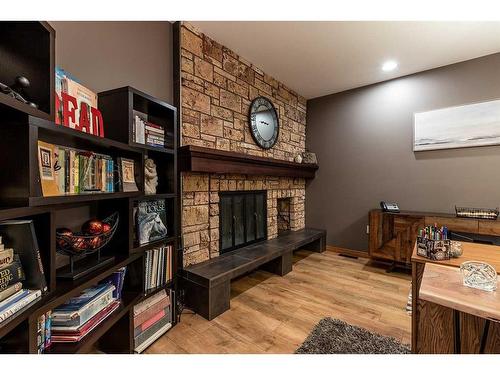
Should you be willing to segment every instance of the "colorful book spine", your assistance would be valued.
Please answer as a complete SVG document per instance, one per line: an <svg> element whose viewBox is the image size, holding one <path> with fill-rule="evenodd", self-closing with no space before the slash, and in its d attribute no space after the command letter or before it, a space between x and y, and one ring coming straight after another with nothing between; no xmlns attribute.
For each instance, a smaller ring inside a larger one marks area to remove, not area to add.
<svg viewBox="0 0 500 375"><path fill-rule="evenodd" d="M78 327L85 323L106 306L113 300L113 292L115 288L114 286L106 290L108 291L100 295L94 300L78 310L68 311L60 311L54 310L52 317L52 323L53 327L59 326Z"/></svg>
<svg viewBox="0 0 500 375"><path fill-rule="evenodd" d="M14 249L4 249L6 250L0 251L0 269L12 263L14 255L13 250Z"/></svg>
<svg viewBox="0 0 500 375"><path fill-rule="evenodd" d="M6 289L10 286L20 281L24 280L24 272L22 267L19 262L15 261L0 270L0 292Z"/></svg>
<svg viewBox="0 0 500 375"><path fill-rule="evenodd" d="M45 315L45 342L44 349L46 349L50 347L51 345L51 336L52 316L52 312L49 310Z"/></svg>
<svg viewBox="0 0 500 375"><path fill-rule="evenodd" d="M143 332L145 331L161 319L165 317L165 316L169 316L169 309L168 307L165 309L163 309L159 311L149 319L140 325L134 328L134 337L138 336L139 335Z"/></svg>
<svg viewBox="0 0 500 375"><path fill-rule="evenodd" d="M152 306L163 298L168 294L165 290L162 290L157 293L156 293L152 296L138 304L134 306L134 316L136 316L147 310Z"/></svg>
<svg viewBox="0 0 500 375"><path fill-rule="evenodd" d="M170 306L170 299L168 296L164 296L166 297L162 299L155 304L150 307L149 309L134 317L134 329L150 319L160 311Z"/></svg>
<svg viewBox="0 0 500 375"><path fill-rule="evenodd" d="M9 297L16 293L22 289L22 284L23 283L19 282L12 285L6 289L0 292L0 301L3 301Z"/></svg>
<svg viewBox="0 0 500 375"><path fill-rule="evenodd" d="M13 315L33 302L42 295L40 290L34 290L36 291L32 291L21 300L19 301L14 305L9 308L10 309L3 310L0 313L0 322L1 322Z"/></svg>
<svg viewBox="0 0 500 375"><path fill-rule="evenodd" d="M157 322L134 338L134 345L135 343L136 350L148 339L154 335L159 331L168 326L171 325L171 321L170 316L164 316L164 317L157 321Z"/></svg>
<svg viewBox="0 0 500 375"><path fill-rule="evenodd" d="M45 333L46 335L45 326L45 321L46 317L45 314L43 314L37 318L37 349L38 354L40 354L44 352L45 346Z"/></svg>
<svg viewBox="0 0 500 375"><path fill-rule="evenodd" d="M0 303L0 311L6 310L14 305L20 300L24 298L25 296L29 294L29 290L25 289L22 289L15 293L11 296Z"/></svg>

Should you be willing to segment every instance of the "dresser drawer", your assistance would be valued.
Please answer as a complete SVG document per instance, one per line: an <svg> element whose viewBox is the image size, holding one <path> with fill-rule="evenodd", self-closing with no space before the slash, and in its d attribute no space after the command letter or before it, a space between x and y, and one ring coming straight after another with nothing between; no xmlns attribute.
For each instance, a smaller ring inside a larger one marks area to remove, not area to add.
<svg viewBox="0 0 500 375"><path fill-rule="evenodd" d="M454 231L474 233L478 233L478 220L476 219L449 218L428 216L429 217L425 217L425 225L427 226L436 224L440 227L445 225L449 230Z"/></svg>
<svg viewBox="0 0 500 375"><path fill-rule="evenodd" d="M500 221L496 220L479 220L479 224L478 231L480 234L500 236Z"/></svg>

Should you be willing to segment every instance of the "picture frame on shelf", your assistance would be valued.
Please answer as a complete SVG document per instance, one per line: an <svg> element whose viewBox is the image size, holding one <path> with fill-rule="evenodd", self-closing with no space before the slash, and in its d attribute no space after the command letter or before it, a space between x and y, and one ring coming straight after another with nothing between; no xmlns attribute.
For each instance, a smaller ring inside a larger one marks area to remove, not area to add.
<svg viewBox="0 0 500 375"><path fill-rule="evenodd" d="M135 180L135 164L134 160L126 158L118 157L119 182L120 186L120 191L125 192L133 192L138 191L138 187Z"/></svg>

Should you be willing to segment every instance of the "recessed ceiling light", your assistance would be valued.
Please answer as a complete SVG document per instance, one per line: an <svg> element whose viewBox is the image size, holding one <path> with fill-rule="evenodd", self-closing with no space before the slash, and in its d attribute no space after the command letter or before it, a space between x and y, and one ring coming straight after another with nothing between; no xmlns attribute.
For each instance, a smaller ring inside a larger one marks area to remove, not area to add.
<svg viewBox="0 0 500 375"><path fill-rule="evenodd" d="M396 69L398 67L398 63L397 62L393 60L388 60L390 61L386 61L382 66L382 70L386 72L392 71Z"/></svg>

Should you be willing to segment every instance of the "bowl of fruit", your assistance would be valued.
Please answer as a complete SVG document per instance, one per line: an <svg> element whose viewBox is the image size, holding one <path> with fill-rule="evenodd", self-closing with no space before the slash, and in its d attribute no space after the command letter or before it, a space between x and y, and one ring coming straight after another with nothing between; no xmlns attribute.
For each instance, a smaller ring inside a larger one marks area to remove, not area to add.
<svg viewBox="0 0 500 375"><path fill-rule="evenodd" d="M95 218L86 221L82 226L80 232L74 232L67 228L58 228L56 231L56 248L59 253L72 256L79 255L87 255L95 252L107 245L112 238L118 226L119 218L118 212L113 213L113 214L101 221Z"/></svg>

